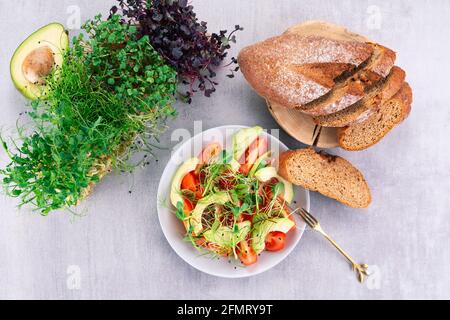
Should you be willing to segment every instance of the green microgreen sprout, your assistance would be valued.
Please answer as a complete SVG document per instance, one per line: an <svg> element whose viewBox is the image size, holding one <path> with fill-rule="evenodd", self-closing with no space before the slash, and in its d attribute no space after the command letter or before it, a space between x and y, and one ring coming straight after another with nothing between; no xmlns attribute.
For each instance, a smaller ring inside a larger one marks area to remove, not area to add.
<svg viewBox="0 0 450 320"><path fill-rule="evenodd" d="M46 78L47 91L46 100L38 99L31 102L30 123L18 128L18 139L13 139L10 147L2 137L2 145L10 159L10 163L0 171L3 185L9 195L20 198L20 206L31 204L45 216L53 210L75 206L89 195L94 185L105 175L115 169L129 173L137 166L142 165L143 161L133 162L133 156L142 152L152 154L152 145L147 141L158 137L165 128L165 120L177 113L171 106L176 90L177 75L152 47L147 37L139 37L135 27L122 23L119 17L114 15L104 22L99 15L82 26L88 35L87 39L82 35L73 39L73 46L65 55L63 65Z"/></svg>
<svg viewBox="0 0 450 320"><path fill-rule="evenodd" d="M185 212L184 211L183 204L180 200L177 204L176 209L176 214L177 218L183 221L185 220L186 216Z"/></svg>

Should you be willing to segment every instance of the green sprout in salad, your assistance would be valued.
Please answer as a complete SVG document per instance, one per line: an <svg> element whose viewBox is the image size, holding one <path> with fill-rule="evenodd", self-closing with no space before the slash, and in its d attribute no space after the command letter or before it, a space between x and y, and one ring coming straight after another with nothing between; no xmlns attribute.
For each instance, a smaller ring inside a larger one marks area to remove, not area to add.
<svg viewBox="0 0 450 320"><path fill-rule="evenodd" d="M177 203L175 214L177 218L184 222L186 227L185 241L189 242L200 251L210 254L214 257L223 256L231 256L237 259L242 256L242 244L246 243L251 245L253 241L261 241L254 238L271 232L271 228L281 219L286 221L290 214L286 203L283 198L284 184L275 177L264 182L259 181L254 174L237 170L230 163L230 154L224 150L220 155L199 166L194 174L198 176L195 188L201 191L201 199L193 188L182 183L181 196L193 207L188 210L182 202ZM199 203L205 203L203 199L212 199L216 196L226 193L228 200L224 203L220 201L207 201L207 206L201 209L201 221L196 221L192 215ZM256 162L257 170L270 166L270 161ZM198 224L195 229L192 224ZM196 234L195 230L202 230ZM292 222L292 226L296 224Z"/></svg>

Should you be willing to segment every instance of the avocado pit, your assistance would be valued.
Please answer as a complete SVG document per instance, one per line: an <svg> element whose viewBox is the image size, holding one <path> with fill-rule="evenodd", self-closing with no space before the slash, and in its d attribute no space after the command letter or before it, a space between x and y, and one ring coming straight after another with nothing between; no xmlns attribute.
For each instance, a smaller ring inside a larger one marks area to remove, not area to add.
<svg viewBox="0 0 450 320"><path fill-rule="evenodd" d="M24 60L22 66L22 71L25 79L31 83L36 84L45 84L45 80L43 78L51 73L55 62L54 54L50 47L44 46L35 49L28 54Z"/></svg>

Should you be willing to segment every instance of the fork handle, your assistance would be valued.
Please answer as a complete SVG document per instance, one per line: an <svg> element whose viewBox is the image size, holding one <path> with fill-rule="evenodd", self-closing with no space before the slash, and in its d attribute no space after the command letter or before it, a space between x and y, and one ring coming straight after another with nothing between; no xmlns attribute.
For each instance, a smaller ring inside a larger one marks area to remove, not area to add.
<svg viewBox="0 0 450 320"><path fill-rule="evenodd" d="M321 228L320 228L316 231L319 231L335 248L351 263L354 268L358 265L347 252L344 251L327 233Z"/></svg>
<svg viewBox="0 0 450 320"><path fill-rule="evenodd" d="M346 259L351 263L353 270L356 270L358 277L358 281L362 284L365 280L366 276L368 276L367 269L368 269L368 265L364 264L359 264L354 261L352 257L341 248L327 233L323 231L323 230L320 226L316 226L315 230L322 234Z"/></svg>

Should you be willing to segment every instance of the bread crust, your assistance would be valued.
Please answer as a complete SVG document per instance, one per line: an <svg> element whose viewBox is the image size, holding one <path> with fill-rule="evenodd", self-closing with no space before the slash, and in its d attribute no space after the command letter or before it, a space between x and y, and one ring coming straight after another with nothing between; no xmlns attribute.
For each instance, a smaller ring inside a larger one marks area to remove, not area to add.
<svg viewBox="0 0 450 320"><path fill-rule="evenodd" d="M292 33L304 35L320 35L342 41L351 41L364 42L371 42L368 38L350 31L346 28L338 25L323 21L317 20L311 20L290 27L283 33Z"/></svg>
<svg viewBox="0 0 450 320"><path fill-rule="evenodd" d="M348 161L341 157L322 152L317 152L311 148L306 149L292 150L282 153L279 158L279 174L285 179L293 183L309 190L318 192L326 196L353 208L365 208L369 206L372 200L371 191L362 173ZM342 171L346 169L350 171L349 174L353 174L361 183L362 189L357 191L361 193L367 195L362 203L350 202L341 197L339 197L337 193L332 193L325 188L321 188L319 185L309 182L304 181L300 185L300 181L296 180L290 173L290 160L291 160L300 153L308 157L313 161L319 161L325 166L339 166Z"/></svg>
<svg viewBox="0 0 450 320"><path fill-rule="evenodd" d="M399 95L398 99L399 99L403 102L402 107L403 105L403 111L402 115L396 123L397 125L401 123L408 118L412 110L413 96L412 88L410 86L406 81L402 88L403 89L399 91Z"/></svg>

